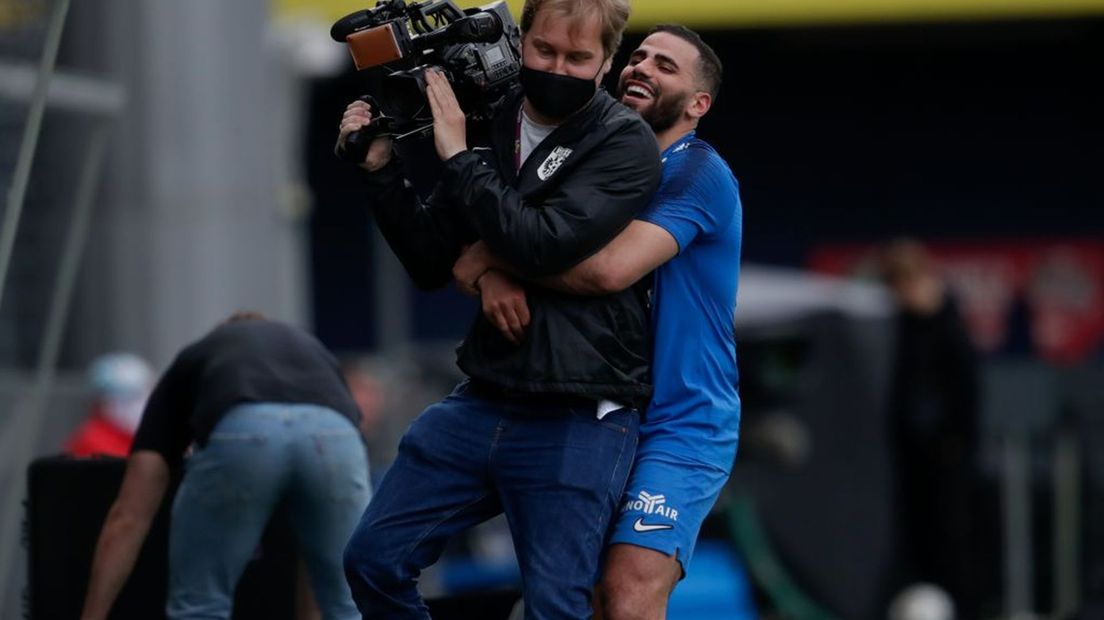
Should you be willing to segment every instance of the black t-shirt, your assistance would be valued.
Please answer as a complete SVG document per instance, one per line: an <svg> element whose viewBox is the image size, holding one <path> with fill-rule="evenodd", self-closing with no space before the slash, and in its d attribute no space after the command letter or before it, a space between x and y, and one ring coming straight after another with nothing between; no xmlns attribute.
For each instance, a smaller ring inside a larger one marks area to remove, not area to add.
<svg viewBox="0 0 1104 620"><path fill-rule="evenodd" d="M268 320L250 319L224 324L181 351L157 384L147 404L130 452L152 450L161 454L172 467L179 466L186 448L194 441L202 446L221 417L236 404L250 402L316 404L330 408L348 417L355 426L359 420L359 411L344 381L337 360L316 338L294 327Z"/></svg>

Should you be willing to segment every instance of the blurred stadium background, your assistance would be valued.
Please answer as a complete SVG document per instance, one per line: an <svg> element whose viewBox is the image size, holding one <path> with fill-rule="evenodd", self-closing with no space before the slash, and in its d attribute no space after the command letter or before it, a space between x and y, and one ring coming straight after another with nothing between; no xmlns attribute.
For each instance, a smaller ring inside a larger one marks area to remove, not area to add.
<svg viewBox="0 0 1104 620"><path fill-rule="evenodd" d="M728 617L702 607L722 596L732 606L747 573L758 612L764 618L885 618L898 543L888 410L894 344L891 305L881 284L861 277L875 247L903 235L924 241L956 296L982 361L980 485L981 614L994 618L1104 618L1104 94L1104 2L1097 0L780 0L766 2L635 0L628 50L652 24L675 21L698 28L726 62L724 91L699 132L717 147L739 177L745 208L744 268L737 320L744 402L744 441L730 488L706 534L722 547L702 582L686 583L672 618ZM385 425L372 442L382 463L407 421L455 380L450 354L476 308L454 290L416 292L374 233L356 173L331 156L341 109L367 87L343 48L327 37L331 20L366 6L356 1L263 0L156 2L133 0L0 0L0 447L0 617L18 618L28 597L23 506L27 465L35 457L54 453L87 412L86 365L104 351L132 350L162 369L178 349L234 310L248 307L310 328L347 360L368 356L389 390ZM427 582L443 594L510 583L511 573L462 563L509 554L493 528L454 553L455 564Z"/></svg>

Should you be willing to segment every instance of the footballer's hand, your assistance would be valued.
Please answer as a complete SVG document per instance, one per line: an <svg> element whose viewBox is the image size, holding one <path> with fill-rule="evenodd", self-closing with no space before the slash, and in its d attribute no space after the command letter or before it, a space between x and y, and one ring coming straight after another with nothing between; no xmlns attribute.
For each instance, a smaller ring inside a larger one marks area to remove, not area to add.
<svg viewBox="0 0 1104 620"><path fill-rule="evenodd" d="M510 277L494 269L482 274L477 283L481 293L482 308L485 316L503 335L507 340L516 345L520 344L530 323L530 316L524 288Z"/></svg>
<svg viewBox="0 0 1104 620"><path fill-rule="evenodd" d="M476 283L487 271L496 267L496 262L488 247L481 240L473 244L465 247L461 255L454 264L452 272L458 287L464 294L474 297L479 296L480 292Z"/></svg>

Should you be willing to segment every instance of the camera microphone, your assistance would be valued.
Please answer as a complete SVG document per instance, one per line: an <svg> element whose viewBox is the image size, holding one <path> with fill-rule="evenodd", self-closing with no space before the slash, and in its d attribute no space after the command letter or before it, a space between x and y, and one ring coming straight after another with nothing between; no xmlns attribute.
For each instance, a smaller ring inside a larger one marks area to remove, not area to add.
<svg viewBox="0 0 1104 620"><path fill-rule="evenodd" d="M375 24L375 18L373 12L369 10L361 10L347 15L335 22L331 28L330 35L334 41L341 43L346 43L347 37L355 32L364 28Z"/></svg>
<svg viewBox="0 0 1104 620"><path fill-rule="evenodd" d="M440 44L445 43L465 42L470 43L492 43L498 40L503 34L503 25L500 18L496 14L489 12L480 12L463 18L451 23L447 27L415 37L411 41L415 49L420 51L433 48Z"/></svg>

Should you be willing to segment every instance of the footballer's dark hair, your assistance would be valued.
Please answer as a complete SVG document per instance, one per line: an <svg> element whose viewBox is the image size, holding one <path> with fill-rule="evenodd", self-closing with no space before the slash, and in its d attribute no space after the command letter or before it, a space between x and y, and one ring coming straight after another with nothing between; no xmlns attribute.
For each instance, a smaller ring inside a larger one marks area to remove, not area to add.
<svg viewBox="0 0 1104 620"><path fill-rule="evenodd" d="M723 65L718 55L695 31L679 24L661 24L654 27L648 34L649 35L661 32L671 34L688 42L698 50L699 54L698 70L701 90L709 92L714 101L717 97L722 83Z"/></svg>

